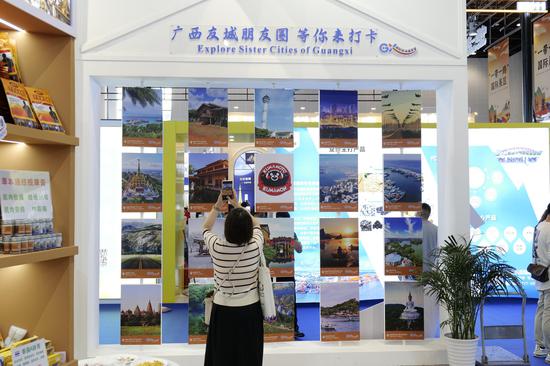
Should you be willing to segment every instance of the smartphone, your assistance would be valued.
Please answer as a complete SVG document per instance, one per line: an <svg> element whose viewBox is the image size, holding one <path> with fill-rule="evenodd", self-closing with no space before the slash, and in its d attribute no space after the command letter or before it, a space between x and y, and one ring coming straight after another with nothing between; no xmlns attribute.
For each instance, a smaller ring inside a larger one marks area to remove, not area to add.
<svg viewBox="0 0 550 366"><path fill-rule="evenodd" d="M229 180L226 180L222 181L222 191L223 199L225 200L229 198L234 198L233 195L233 181Z"/></svg>

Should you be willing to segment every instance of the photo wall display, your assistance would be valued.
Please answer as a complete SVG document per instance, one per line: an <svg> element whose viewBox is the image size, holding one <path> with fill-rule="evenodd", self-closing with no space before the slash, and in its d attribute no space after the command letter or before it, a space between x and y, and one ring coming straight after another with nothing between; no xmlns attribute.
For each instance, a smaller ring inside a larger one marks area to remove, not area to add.
<svg viewBox="0 0 550 366"><path fill-rule="evenodd" d="M260 218L259 220L261 229L264 236L264 245L263 249L266 263L270 270L273 277L294 277L294 249L295 244L294 221L292 218Z"/></svg>
<svg viewBox="0 0 550 366"><path fill-rule="evenodd" d="M264 342L285 342L294 341L294 324L296 315L295 312L295 287L293 282L278 282L273 284L273 289L276 312L276 316L274 319L264 320Z"/></svg>
<svg viewBox="0 0 550 366"><path fill-rule="evenodd" d="M206 342L208 331L208 326L205 322L205 301L206 297L211 296L214 292L215 287L213 283L189 283L189 293L188 328L189 336L188 340L189 344L205 344Z"/></svg>
<svg viewBox="0 0 550 366"><path fill-rule="evenodd" d="M422 218L403 217L391 218L386 217L384 220L384 235L385 275L415 276L421 274L423 266L422 229Z"/></svg>
<svg viewBox="0 0 550 366"><path fill-rule="evenodd" d="M422 196L421 154L384 154L384 211L412 211L417 212L421 210Z"/></svg>
<svg viewBox="0 0 550 366"><path fill-rule="evenodd" d="M123 90L122 113L123 146L154 147L162 147L163 120L162 113L162 92L160 88L155 89L146 87L125 87Z"/></svg>
<svg viewBox="0 0 550 366"><path fill-rule="evenodd" d="M358 223L357 218L320 218L320 270L321 276L359 276L359 246Z"/></svg>
<svg viewBox="0 0 550 366"><path fill-rule="evenodd" d="M213 277L214 273L212 260L210 254L209 249L203 238L203 228L204 218L189 218L188 229L186 233L186 239L188 250L188 262L189 278L209 278ZM225 239L224 234L224 220L220 218L217 218L212 228L212 232L217 235L221 240Z"/></svg>
<svg viewBox="0 0 550 366"><path fill-rule="evenodd" d="M192 212L206 212L210 211L217 200L221 190L223 181L228 179L228 170L229 166L228 159L228 154L222 153L189 153L189 210Z"/></svg>
<svg viewBox="0 0 550 366"><path fill-rule="evenodd" d="M293 167L293 155L289 154L255 154L255 201L256 205L255 210L258 212L287 212L294 211L294 191L293 176L294 172Z"/></svg>

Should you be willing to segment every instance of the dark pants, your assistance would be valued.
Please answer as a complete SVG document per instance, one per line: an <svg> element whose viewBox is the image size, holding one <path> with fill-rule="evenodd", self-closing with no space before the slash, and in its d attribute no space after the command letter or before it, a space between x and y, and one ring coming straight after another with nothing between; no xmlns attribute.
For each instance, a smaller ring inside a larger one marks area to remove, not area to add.
<svg viewBox="0 0 550 366"><path fill-rule="evenodd" d="M264 340L263 325L263 316L261 306L259 302L254 304L240 307L231 307L214 304L212 310L207 340L205 360L205 366L261 366L263 359L263 344Z"/></svg>

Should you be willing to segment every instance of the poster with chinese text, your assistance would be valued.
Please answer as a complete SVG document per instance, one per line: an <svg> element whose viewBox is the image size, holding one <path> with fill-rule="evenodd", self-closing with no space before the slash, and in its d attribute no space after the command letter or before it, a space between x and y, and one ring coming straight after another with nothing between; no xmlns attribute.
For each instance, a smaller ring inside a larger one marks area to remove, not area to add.
<svg viewBox="0 0 550 366"><path fill-rule="evenodd" d="M146 88L140 87L123 87L122 114L123 146L156 147L162 147L163 120L162 113L162 93L161 89Z"/></svg>
<svg viewBox="0 0 550 366"><path fill-rule="evenodd" d="M419 340L424 339L424 294L423 287L419 286L416 282L385 282L385 340Z"/></svg>
<svg viewBox="0 0 550 366"><path fill-rule="evenodd" d="M121 233L121 278L161 278L162 252L162 219L123 219Z"/></svg>
<svg viewBox="0 0 550 366"><path fill-rule="evenodd" d="M204 240L203 233L204 229L203 228L204 218L190 218L187 228L188 258L188 262L189 278L209 278L214 276L213 264L207 244ZM224 219L216 219L211 231L221 239L224 239Z"/></svg>
<svg viewBox="0 0 550 366"><path fill-rule="evenodd" d="M421 187L422 183L421 166L421 154L384 154L384 211L413 211L417 212L421 210L422 194Z"/></svg>
<svg viewBox="0 0 550 366"><path fill-rule="evenodd" d="M188 340L189 344L205 344L206 342L208 331L208 326L205 322L205 298L214 293L214 284L198 283L189 283L189 301L188 324L188 328L189 336Z"/></svg>
<svg viewBox="0 0 550 366"><path fill-rule="evenodd" d="M122 212L162 212L162 154L158 153L122 153Z"/></svg>
<svg viewBox="0 0 550 366"><path fill-rule="evenodd" d="M502 123L509 122L510 118L510 112L511 104L509 84L509 39L507 38L502 41L488 50L488 70L489 92L489 122L495 122Z"/></svg>
<svg viewBox="0 0 550 366"><path fill-rule="evenodd" d="M162 285L121 285L121 310L120 314L121 318L121 338L120 343L123 345L157 345L161 343L161 297Z"/></svg>
<svg viewBox="0 0 550 366"><path fill-rule="evenodd" d="M325 282L320 284L321 314L321 341L356 341L360 339L359 291L359 284L356 282Z"/></svg>
<svg viewBox="0 0 550 366"><path fill-rule="evenodd" d="M295 247L294 222L293 218L261 218L259 220L261 229L264 236L264 243L263 250L267 265L270 268L272 277L294 277L294 251Z"/></svg>
<svg viewBox="0 0 550 366"><path fill-rule="evenodd" d="M382 106L382 140L383 148L396 148L421 147L421 95L420 91L395 91L383 92L381 96Z"/></svg>
<svg viewBox="0 0 550 366"><path fill-rule="evenodd" d="M273 284L273 289L276 311L276 316L274 319L264 320L264 342L283 342L294 341L294 323L296 314L295 313L295 289L294 282L278 282Z"/></svg>
<svg viewBox="0 0 550 366"><path fill-rule="evenodd" d="M319 157L319 179L320 187L319 191L320 209L321 212L356 212L358 208L358 154L321 154Z"/></svg>
<svg viewBox="0 0 550 366"><path fill-rule="evenodd" d="M290 148L294 146L293 138L294 130L293 124L294 112L294 91L283 89L255 89L255 146L260 147L288 147Z"/></svg>
<svg viewBox="0 0 550 366"><path fill-rule="evenodd" d="M256 184L255 191L255 200L256 206L255 210L258 212L285 212L294 211L293 154L255 154L255 180Z"/></svg>
<svg viewBox="0 0 550 366"><path fill-rule="evenodd" d="M358 120L358 104L357 91L325 90L320 90L320 147L325 148L337 147L346 148L357 148Z"/></svg>
<svg viewBox="0 0 550 366"><path fill-rule="evenodd" d="M359 251L358 222L357 218L320 218L320 270L321 276L359 276Z"/></svg>
<svg viewBox="0 0 550 366"><path fill-rule="evenodd" d="M422 274L423 262L423 253L422 240L423 236L422 229L422 219L414 217L398 217L392 218L386 217L384 220L384 237L385 275L415 276Z"/></svg>
<svg viewBox="0 0 550 366"><path fill-rule="evenodd" d="M189 109L189 147L228 147L228 96L227 89L192 88L188 88Z"/></svg>
<svg viewBox="0 0 550 366"><path fill-rule="evenodd" d="M544 122L550 120L550 15L547 14L533 23L533 69L534 110L535 116L537 122Z"/></svg>
<svg viewBox="0 0 550 366"><path fill-rule="evenodd" d="M228 155L223 153L214 153L210 154L196 153L189 153L189 208L191 212L205 212L210 211L218 199L223 181L228 179Z"/></svg>

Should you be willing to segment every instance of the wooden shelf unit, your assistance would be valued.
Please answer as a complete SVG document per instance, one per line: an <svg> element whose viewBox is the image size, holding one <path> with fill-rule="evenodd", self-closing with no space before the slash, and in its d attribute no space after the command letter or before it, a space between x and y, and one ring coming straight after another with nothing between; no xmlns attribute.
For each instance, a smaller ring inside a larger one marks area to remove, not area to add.
<svg viewBox="0 0 550 366"><path fill-rule="evenodd" d="M25 143L19 144L0 142L0 170L23 170L46 171L50 173L54 214L54 230L63 234L63 247L53 250L14 255L0 255L0 332L5 336L10 325L16 325L28 330L28 335L36 335L51 340L56 350L67 352L67 363L63 366L73 366L77 364L74 355L74 257L78 252L78 247L74 246L75 206L75 150L80 140L75 136L74 39L74 29L20 0L0 0L0 18L23 28L26 32L9 32L17 41L20 69L24 85L46 89L52 98L67 134L25 128L9 124L6 140Z"/></svg>

